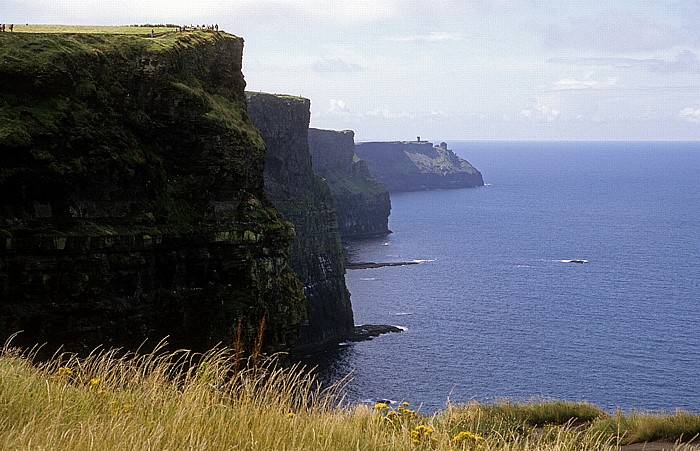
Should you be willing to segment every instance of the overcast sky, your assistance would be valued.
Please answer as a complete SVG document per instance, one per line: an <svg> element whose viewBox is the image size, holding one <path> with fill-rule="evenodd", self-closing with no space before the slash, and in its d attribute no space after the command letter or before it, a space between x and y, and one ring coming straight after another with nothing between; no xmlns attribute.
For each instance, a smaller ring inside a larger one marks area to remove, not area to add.
<svg viewBox="0 0 700 451"><path fill-rule="evenodd" d="M217 23L221 29L245 38L244 71L249 90L298 95L312 99L312 127L355 130L357 140L412 139L416 136L432 139L663 139L700 140L700 0L313 0L1 0L0 22L116 25L140 23Z"/></svg>

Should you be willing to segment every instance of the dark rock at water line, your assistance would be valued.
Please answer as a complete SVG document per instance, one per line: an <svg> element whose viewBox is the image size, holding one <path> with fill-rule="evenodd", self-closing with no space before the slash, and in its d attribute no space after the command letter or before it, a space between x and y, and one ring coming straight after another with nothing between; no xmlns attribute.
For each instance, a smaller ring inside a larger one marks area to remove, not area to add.
<svg viewBox="0 0 700 451"><path fill-rule="evenodd" d="M354 333L350 340L356 342L370 340L384 334L393 333L401 333L406 330L398 326L390 325L359 325L355 326Z"/></svg>
<svg viewBox="0 0 700 451"><path fill-rule="evenodd" d="M346 263L346 267L348 270L363 269L373 269L385 267L396 267L412 265L416 265L422 263L419 261L406 261L402 262L386 262L382 263L370 262L354 262Z"/></svg>

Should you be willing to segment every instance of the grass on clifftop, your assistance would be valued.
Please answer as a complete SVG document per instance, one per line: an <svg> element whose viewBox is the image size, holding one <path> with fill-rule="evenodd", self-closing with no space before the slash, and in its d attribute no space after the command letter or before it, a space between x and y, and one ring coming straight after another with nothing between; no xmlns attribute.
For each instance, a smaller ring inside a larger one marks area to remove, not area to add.
<svg viewBox="0 0 700 451"><path fill-rule="evenodd" d="M406 403L393 407L380 403L374 406L344 404L338 387L320 391L313 377L298 367L280 369L270 362L243 368L234 350L218 349L201 356L183 350L172 353L131 354L121 357L114 351L96 351L83 360L69 355L59 355L44 363L33 363L26 353L6 345L0 354L0 446L4 449L168 449L339 450L614 450L618 444L638 440L666 439L672 441L690 438L700 430L700 416L681 413L673 415L609 415L588 403L542 402L527 404L471 404L449 407L433 415L422 415Z"/></svg>
<svg viewBox="0 0 700 451"><path fill-rule="evenodd" d="M94 26L64 25L56 24L52 25L28 24L14 24L13 32L18 33L66 33L89 34L118 34L141 35L150 35L152 30L156 33L170 32L174 31L174 27L156 26Z"/></svg>
<svg viewBox="0 0 700 451"><path fill-rule="evenodd" d="M184 32L178 32L172 27L122 26L81 26L16 24L13 32L0 33L0 64L20 71L32 67L49 66L58 62L83 54L98 52L110 52L123 53L136 48L147 51L156 51L202 43L220 36L237 38L224 32L216 33L212 31L191 30Z"/></svg>

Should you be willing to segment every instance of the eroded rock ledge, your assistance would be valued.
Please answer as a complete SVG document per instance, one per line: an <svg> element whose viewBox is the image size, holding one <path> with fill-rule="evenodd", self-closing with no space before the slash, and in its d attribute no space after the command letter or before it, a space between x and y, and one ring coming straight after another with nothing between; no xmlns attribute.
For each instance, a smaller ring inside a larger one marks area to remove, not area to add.
<svg viewBox="0 0 700 451"><path fill-rule="evenodd" d="M388 223L391 207L389 192L381 182L371 176L366 163L355 156L354 132L349 130L338 131L310 128L309 133L309 144L311 151L314 172L325 178L328 182L336 209L340 234L344 240L350 239L383 236L389 233Z"/></svg>
<svg viewBox="0 0 700 451"><path fill-rule="evenodd" d="M354 341L355 342L371 340L381 335L391 333L401 333L405 331L405 329L398 326L390 325L361 325L355 326L354 333L350 341Z"/></svg>

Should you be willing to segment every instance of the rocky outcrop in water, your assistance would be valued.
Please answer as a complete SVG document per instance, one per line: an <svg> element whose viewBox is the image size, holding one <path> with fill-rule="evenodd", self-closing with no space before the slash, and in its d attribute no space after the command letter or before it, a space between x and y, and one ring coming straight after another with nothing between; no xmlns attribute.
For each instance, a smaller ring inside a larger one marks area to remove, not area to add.
<svg viewBox="0 0 700 451"><path fill-rule="evenodd" d="M309 133L309 144L311 151L314 172L325 178L328 182L337 212L339 230L343 239L383 236L389 233L388 223L391 207L389 193L383 184L371 176L366 163L355 156L354 132L347 130L343 131L325 130L310 128Z"/></svg>
<svg viewBox="0 0 700 451"><path fill-rule="evenodd" d="M372 175L383 182L390 192L473 187L484 185L482 175L467 161L459 157L452 151L448 149L446 142L434 147L432 142L422 141L402 142L371 142L356 144L355 153L362 159L366 161Z"/></svg>
<svg viewBox="0 0 700 451"><path fill-rule="evenodd" d="M248 93L248 108L251 120L261 133L267 146L265 165L265 186L269 197L286 218L294 223L296 230L296 237L292 251L292 266L304 285L307 301L308 324L302 328L298 348L316 348L335 344L352 336L354 327L350 296L345 284L342 248L333 200L326 181L314 174L309 146L309 135L310 103L308 99L296 97L261 93Z"/></svg>
<svg viewBox="0 0 700 451"><path fill-rule="evenodd" d="M266 198L263 188L264 142L247 118L241 64L243 39L221 33L194 32L153 38L107 35L51 35L4 33L0 36L0 305L0 340L19 329L26 344L40 342L67 343L69 350L101 344L131 346L148 337L158 339L167 334L179 345L199 347L235 340L238 323L242 324L242 340L250 342L263 318L266 322L265 347L270 351L290 349L305 318L303 288L290 266L288 254L295 232Z"/></svg>

